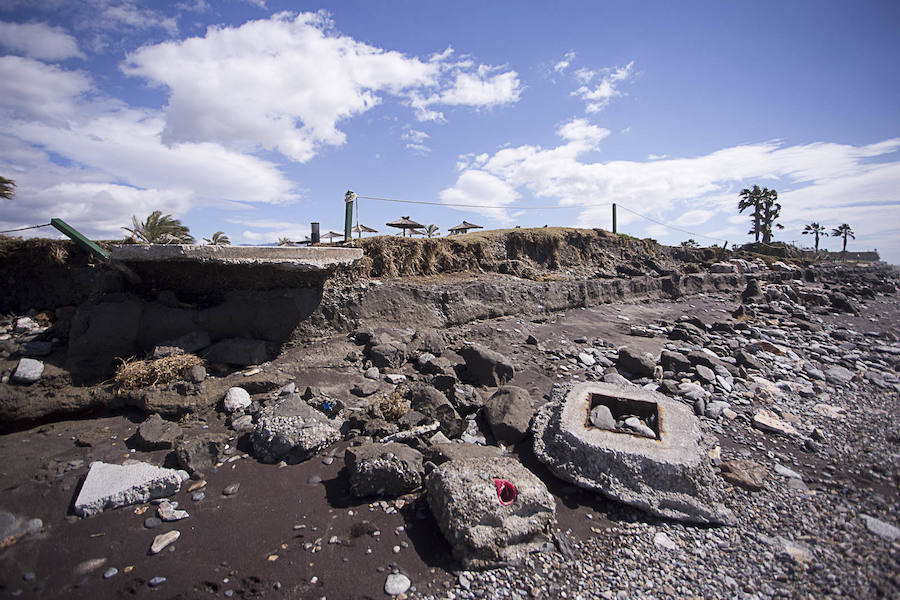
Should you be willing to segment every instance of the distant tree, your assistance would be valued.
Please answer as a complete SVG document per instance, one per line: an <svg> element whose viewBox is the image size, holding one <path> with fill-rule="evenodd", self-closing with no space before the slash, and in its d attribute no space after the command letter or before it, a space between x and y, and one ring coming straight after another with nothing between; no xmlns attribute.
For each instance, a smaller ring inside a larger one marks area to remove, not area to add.
<svg viewBox="0 0 900 600"><path fill-rule="evenodd" d="M819 247L820 235L827 235L827 228L816 222L805 225L802 234L814 235L815 245L814 243L815 253L818 254Z"/></svg>
<svg viewBox="0 0 900 600"><path fill-rule="evenodd" d="M439 228L434 224L429 224L426 229L425 231L428 238L430 238L434 237L438 234L439 230Z"/></svg>
<svg viewBox="0 0 900 600"><path fill-rule="evenodd" d="M293 242L289 239L285 237L282 237L278 239L278 246L289 246L293 245Z"/></svg>
<svg viewBox="0 0 900 600"><path fill-rule="evenodd" d="M846 253L846 249L847 241L848 237L854 239L856 238L852 229L849 225L845 223L833 229L831 233L832 237L842 237L843 239L842 253Z"/></svg>
<svg viewBox="0 0 900 600"><path fill-rule="evenodd" d="M10 179L0 176L0 198L8 200L12 200L15 194L15 190L16 184L14 180Z"/></svg>
<svg viewBox="0 0 900 600"><path fill-rule="evenodd" d="M689 239L680 243L680 246L684 248L695 248L699 247L699 243L697 242L693 239Z"/></svg>
<svg viewBox="0 0 900 600"><path fill-rule="evenodd" d="M163 215L159 210L153 212L142 222L138 221L137 217L133 215L133 228L122 227L135 238L145 243L152 244L193 244L196 240L190 235L189 228L176 219L170 214Z"/></svg>
<svg viewBox="0 0 900 600"><path fill-rule="evenodd" d="M209 238L204 238L204 241L209 245L230 245L231 243L229 237L225 235L223 231L217 231Z"/></svg>
<svg viewBox="0 0 900 600"><path fill-rule="evenodd" d="M775 223L780 214L781 206L777 201L778 196L776 190L771 190L754 185L751 189L744 188L740 193L738 207L740 214L752 207L753 226L748 233L755 235L755 241L759 242L762 235L762 242L768 244L772 241L772 228L784 229L782 225Z"/></svg>

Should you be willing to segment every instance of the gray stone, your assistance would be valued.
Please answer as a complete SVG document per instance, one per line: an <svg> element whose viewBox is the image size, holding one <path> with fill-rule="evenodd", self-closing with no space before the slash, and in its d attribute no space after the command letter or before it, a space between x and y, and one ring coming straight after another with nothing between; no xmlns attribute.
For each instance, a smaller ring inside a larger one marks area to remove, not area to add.
<svg viewBox="0 0 900 600"><path fill-rule="evenodd" d="M687 371L692 367L691 363L684 354L675 351L663 350L660 356L660 363L664 370L668 370L676 373L682 373Z"/></svg>
<svg viewBox="0 0 900 600"><path fill-rule="evenodd" d="M231 429L238 433L245 433L253 430L254 427L252 415L245 414L231 420Z"/></svg>
<svg viewBox="0 0 900 600"><path fill-rule="evenodd" d="M884 539L892 542L900 538L900 529L892 525L874 517L864 514L859 515L864 520L867 530Z"/></svg>
<svg viewBox="0 0 900 600"><path fill-rule="evenodd" d="M641 436L653 439L657 437L655 432L637 417L632 416L624 420L624 427L629 430L634 432Z"/></svg>
<svg viewBox="0 0 900 600"><path fill-rule="evenodd" d="M699 385L694 383L681 383L678 387L679 394L689 401L694 402L700 399L705 400L709 393Z"/></svg>
<svg viewBox="0 0 900 600"><path fill-rule="evenodd" d="M441 335L435 332L429 331L424 332L417 332L411 343L416 350L434 355L439 357L443 354L445 347L444 341Z"/></svg>
<svg viewBox="0 0 900 600"><path fill-rule="evenodd" d="M351 447L346 450L344 458L349 477L351 495L358 497L374 496L395 497L414 491L422 485L423 458L421 453L406 445L397 443L381 444L368 443L360 446Z"/></svg>
<svg viewBox="0 0 900 600"><path fill-rule="evenodd" d="M380 375L380 372L378 368L373 366L367 369L364 373L364 377L368 379L375 380L379 379Z"/></svg>
<svg viewBox="0 0 900 600"><path fill-rule="evenodd" d="M700 379L705 383L713 383L716 381L716 377L714 371L708 367L701 365L696 365L695 369Z"/></svg>
<svg viewBox="0 0 900 600"><path fill-rule="evenodd" d="M521 563L530 553L539 549L550 540L549 533L555 522L555 501L543 482L516 460L508 458L471 458L448 461L431 472L426 481L428 503L442 533L452 547L454 557L466 568L484 568ZM507 480L516 487L515 499L508 505L501 504L495 479Z"/></svg>
<svg viewBox="0 0 900 600"><path fill-rule="evenodd" d="M190 473L202 472L216 465L223 455L227 445L228 435L223 433L205 432L184 437L176 442L175 449L176 458L180 466Z"/></svg>
<svg viewBox="0 0 900 600"><path fill-rule="evenodd" d="M788 478L797 479L802 479L801 475L795 471L786 467L779 463L774 463L774 469L778 474Z"/></svg>
<svg viewBox="0 0 900 600"><path fill-rule="evenodd" d="M526 436L530 422L534 412L530 395L527 390L519 387L507 385L498 389L484 405L484 413L494 436L499 441L506 444L513 444L519 442Z"/></svg>
<svg viewBox="0 0 900 600"><path fill-rule="evenodd" d="M196 353L211 345L211 340L209 334L205 331L193 331L174 339L167 340L158 345L163 346L179 348L185 353Z"/></svg>
<svg viewBox="0 0 900 600"><path fill-rule="evenodd" d="M354 385L350 390L352 394L361 397L367 397L376 393L379 388L378 382L369 380Z"/></svg>
<svg viewBox="0 0 900 600"><path fill-rule="evenodd" d="M453 404L461 415L466 415L473 414L482 408L485 402L482 396L474 386L466 384L457 384L453 386L450 398Z"/></svg>
<svg viewBox="0 0 900 600"><path fill-rule="evenodd" d="M215 343L206 350L204 357L208 362L244 366L260 364L267 359L268 354L265 341L243 338L228 338Z"/></svg>
<svg viewBox="0 0 900 600"><path fill-rule="evenodd" d="M735 460L722 462L721 467L723 478L730 483L744 488L751 491L758 491L762 489L767 475L765 467L753 461L744 459L737 459Z"/></svg>
<svg viewBox="0 0 900 600"><path fill-rule="evenodd" d="M159 346L154 347L152 354L152 358L155 359L163 358L180 355L184 355L184 351L180 348L173 346L161 346L157 345Z"/></svg>
<svg viewBox="0 0 900 600"><path fill-rule="evenodd" d="M619 368L638 377L652 377L655 369L656 363L651 357L643 353L625 347L620 349L618 353L617 364Z"/></svg>
<svg viewBox="0 0 900 600"><path fill-rule="evenodd" d="M200 383L204 381L207 376L207 372L204 366L200 365L194 365L188 370L187 375L188 380L194 383Z"/></svg>
<svg viewBox="0 0 900 600"><path fill-rule="evenodd" d="M177 530L172 530L156 536L153 541L150 548L150 554L157 554L177 540L180 536L180 532Z"/></svg>
<svg viewBox="0 0 900 600"><path fill-rule="evenodd" d="M788 436L799 436L799 433L794 426L779 417L769 410L763 409L759 409L754 415L752 423L754 427L763 431L782 434Z"/></svg>
<svg viewBox="0 0 900 600"><path fill-rule="evenodd" d="M854 373L848 369L842 366L836 365L826 369L824 373L826 381L831 384L844 385L850 382L854 378Z"/></svg>
<svg viewBox="0 0 900 600"><path fill-rule="evenodd" d="M600 383L573 386L554 386L550 401L539 410L532 423L535 455L557 476L582 488L598 491L610 498L662 517L698 523L729 523L734 516L721 504L725 491L720 479L714 473L701 439L699 423L690 408L659 393L634 386L627 387ZM628 409L636 403L648 411L657 410L660 434L659 439L651 439L610 431L586 427L586 417L596 396Z"/></svg>
<svg viewBox="0 0 900 600"><path fill-rule="evenodd" d="M249 437L255 456L265 462L277 462L283 459L293 463L307 459L340 439L340 423L329 419L323 414L306 404L298 394L293 394L282 399L273 405L263 409L260 413L256 427Z"/></svg>
<svg viewBox="0 0 900 600"><path fill-rule="evenodd" d="M503 456L503 451L499 448L495 446L488 446L469 443L437 443L425 449L424 452L425 459L437 465L440 465L450 460L458 460L472 458L495 458Z"/></svg>
<svg viewBox="0 0 900 600"><path fill-rule="evenodd" d="M411 581L407 576L401 573L391 573L387 578L385 582L384 589L385 593L392 596L403 594L411 587Z"/></svg>
<svg viewBox="0 0 900 600"><path fill-rule="evenodd" d="M167 581L167 578L162 576L153 576L148 582L148 587L153 588L157 587L163 584Z"/></svg>
<svg viewBox="0 0 900 600"><path fill-rule="evenodd" d="M19 334L28 334L36 332L40 329L40 325L35 321L29 317L20 317L15 320L13 332Z"/></svg>
<svg viewBox="0 0 900 600"><path fill-rule="evenodd" d="M467 376L475 385L497 387L512 379L514 375L514 368L512 362L506 356L478 344L463 346L458 352L465 361Z"/></svg>
<svg viewBox="0 0 900 600"><path fill-rule="evenodd" d="M713 401L707 404L704 413L706 417L713 419L717 419L721 417L724 411L731 406L728 402L717 400L719 401Z"/></svg>
<svg viewBox="0 0 900 600"><path fill-rule="evenodd" d="M159 518L165 522L171 522L181 520L189 517L189 513L184 510L179 510L172 504L166 501L163 501L158 505L157 512Z"/></svg>
<svg viewBox="0 0 900 600"><path fill-rule="evenodd" d="M35 340L26 342L20 345L20 354L27 356L47 356L51 354L53 346L52 342Z"/></svg>
<svg viewBox="0 0 900 600"><path fill-rule="evenodd" d="M253 403L250 395L247 391L240 387L231 387L226 393L223 402L223 407L226 412L231 413L237 411L241 411L247 408Z"/></svg>
<svg viewBox="0 0 900 600"><path fill-rule="evenodd" d="M137 503L147 502L152 499L170 496L179 490L182 481L189 477L185 471L164 468L145 463L137 462L124 465L107 464L99 461L91 463L90 469L77 497L74 507L77 515L90 516L108 509L121 507Z"/></svg>
<svg viewBox="0 0 900 600"><path fill-rule="evenodd" d="M168 449L173 448L176 441L182 434L182 429L177 424L163 419L157 414L153 414L142 423L138 428L134 438L135 442L139 449L150 450Z"/></svg>
<svg viewBox="0 0 900 600"><path fill-rule="evenodd" d="M398 342L389 342L383 344L375 345L368 349L368 356L374 366L380 368L401 368L406 361L407 349L405 344Z"/></svg>
<svg viewBox="0 0 900 600"><path fill-rule="evenodd" d="M578 354L578 360L584 365L588 367L596 365L596 361L592 355L582 352Z"/></svg>
<svg viewBox="0 0 900 600"><path fill-rule="evenodd" d="M397 385L407 380L406 375L402 374L393 373L389 373L384 376L384 380L388 383L393 385Z"/></svg>
<svg viewBox="0 0 900 600"><path fill-rule="evenodd" d="M411 385L409 392L410 408L440 422L440 429L450 438L459 437L466 427L465 419L461 417L445 395L432 387L422 384Z"/></svg>
<svg viewBox="0 0 900 600"><path fill-rule="evenodd" d="M734 273L736 272L736 268L734 264L727 262L717 262L710 265L709 270L710 273L721 274Z"/></svg>
<svg viewBox="0 0 900 600"><path fill-rule="evenodd" d="M43 362L35 359L27 358L20 359L16 369L12 374L11 381L15 383L26 384L32 384L38 381L43 374L44 366Z"/></svg>
<svg viewBox="0 0 900 600"><path fill-rule="evenodd" d="M609 408L603 404L599 404L591 410L589 417L591 424L595 427L607 430L614 430L616 427L616 423Z"/></svg>

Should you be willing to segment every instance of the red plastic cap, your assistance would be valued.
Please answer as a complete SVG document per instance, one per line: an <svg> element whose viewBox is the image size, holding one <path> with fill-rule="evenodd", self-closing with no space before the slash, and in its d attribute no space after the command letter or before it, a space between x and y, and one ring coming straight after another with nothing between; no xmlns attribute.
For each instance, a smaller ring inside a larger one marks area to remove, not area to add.
<svg viewBox="0 0 900 600"><path fill-rule="evenodd" d="M504 506L512 504L516 500L517 494L517 489L512 483L506 480L495 478L494 481L499 502Z"/></svg>

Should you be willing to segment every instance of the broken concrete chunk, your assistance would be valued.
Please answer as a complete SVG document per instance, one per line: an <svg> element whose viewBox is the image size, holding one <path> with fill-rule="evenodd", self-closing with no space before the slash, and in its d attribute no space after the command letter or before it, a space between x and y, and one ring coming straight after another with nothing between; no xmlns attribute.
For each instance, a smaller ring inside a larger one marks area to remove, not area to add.
<svg viewBox="0 0 900 600"><path fill-rule="evenodd" d="M537 550L550 539L549 532L555 521L555 502L543 482L516 460L508 458L471 458L449 461L432 471L426 482L428 503L441 531L453 549L453 555L466 568L486 568L521 563L528 554Z"/></svg>
<svg viewBox="0 0 900 600"><path fill-rule="evenodd" d="M22 358L12 376L11 380L16 383L27 384L31 384L37 382L42 375L44 368L43 362L35 359L27 358Z"/></svg>
<svg viewBox="0 0 900 600"><path fill-rule="evenodd" d="M463 346L457 353L465 360L468 377L475 385L497 387L512 379L514 374L514 368L511 360L499 353L478 344Z"/></svg>
<svg viewBox="0 0 900 600"><path fill-rule="evenodd" d="M188 475L185 471L164 468L140 462L123 465L108 464L99 461L91 463L90 469L75 502L75 513L81 516L90 516L106 510L148 501L152 499L167 497L177 492L182 481L187 479Z"/></svg>
<svg viewBox="0 0 900 600"><path fill-rule="evenodd" d="M153 414L140 425L134 437L134 441L139 449L146 450L151 450L168 449L173 447L176 441L182 434L182 429L177 424L163 419L157 414Z"/></svg>
<svg viewBox="0 0 900 600"><path fill-rule="evenodd" d="M725 491L721 479L714 473L705 448L701 446L699 422L690 408L659 393L634 386L595 383L572 386L554 386L550 401L538 411L532 423L535 455L557 476L582 488L597 491L612 499L628 504L655 515L690 522L719 524L732 522L732 513L721 504ZM588 425L589 412L598 404L607 405L616 420L635 415L647 423L653 423L658 439L640 436L628 432L603 430Z"/></svg>
<svg viewBox="0 0 900 600"><path fill-rule="evenodd" d="M228 434L204 432L199 434L190 435L177 441L175 448L176 457L180 466L190 473L202 472L212 467L221 459L227 446Z"/></svg>
<svg viewBox="0 0 900 600"><path fill-rule="evenodd" d="M497 390L485 404L484 413L494 436L498 441L507 444L514 444L522 440L526 436L530 422L534 412L530 395L527 390L519 387L506 385Z"/></svg>
<svg viewBox="0 0 900 600"><path fill-rule="evenodd" d="M283 459L289 462L299 462L312 456L340 439L340 422L330 419L304 402L299 394L292 394L261 411L255 429L249 436L255 456L265 462L277 462Z"/></svg>
<svg viewBox="0 0 900 600"><path fill-rule="evenodd" d="M423 457L421 453L410 447L400 443L370 444L348 448L345 453L345 464L349 474L350 491L353 496L360 497L373 496L396 497L413 491L422 486Z"/></svg>

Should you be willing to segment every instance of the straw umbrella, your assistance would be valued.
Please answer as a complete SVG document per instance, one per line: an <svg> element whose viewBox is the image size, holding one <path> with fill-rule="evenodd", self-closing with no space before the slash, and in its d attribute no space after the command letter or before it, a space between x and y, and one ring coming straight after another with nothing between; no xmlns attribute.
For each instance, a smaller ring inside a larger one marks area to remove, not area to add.
<svg viewBox="0 0 900 600"><path fill-rule="evenodd" d="M462 221L462 223L448 230L451 233L458 233L462 234L467 233L468 229L480 228L484 227L470 223L466 221Z"/></svg>
<svg viewBox="0 0 900 600"><path fill-rule="evenodd" d="M361 238L361 234L364 232L369 233L378 233L378 231L372 228L368 227L364 225L357 224L351 231L358 233L358 238Z"/></svg>
<svg viewBox="0 0 900 600"><path fill-rule="evenodd" d="M399 228L403 231L403 236L406 237L406 230L410 229L423 228L423 225L414 221L410 220L409 216L404 216L399 219L385 224L388 226Z"/></svg>
<svg viewBox="0 0 900 600"><path fill-rule="evenodd" d="M339 237L344 237L344 233L339 233L332 231L328 231L328 232L322 235L322 237L329 239L329 244L333 246L333 239Z"/></svg>

